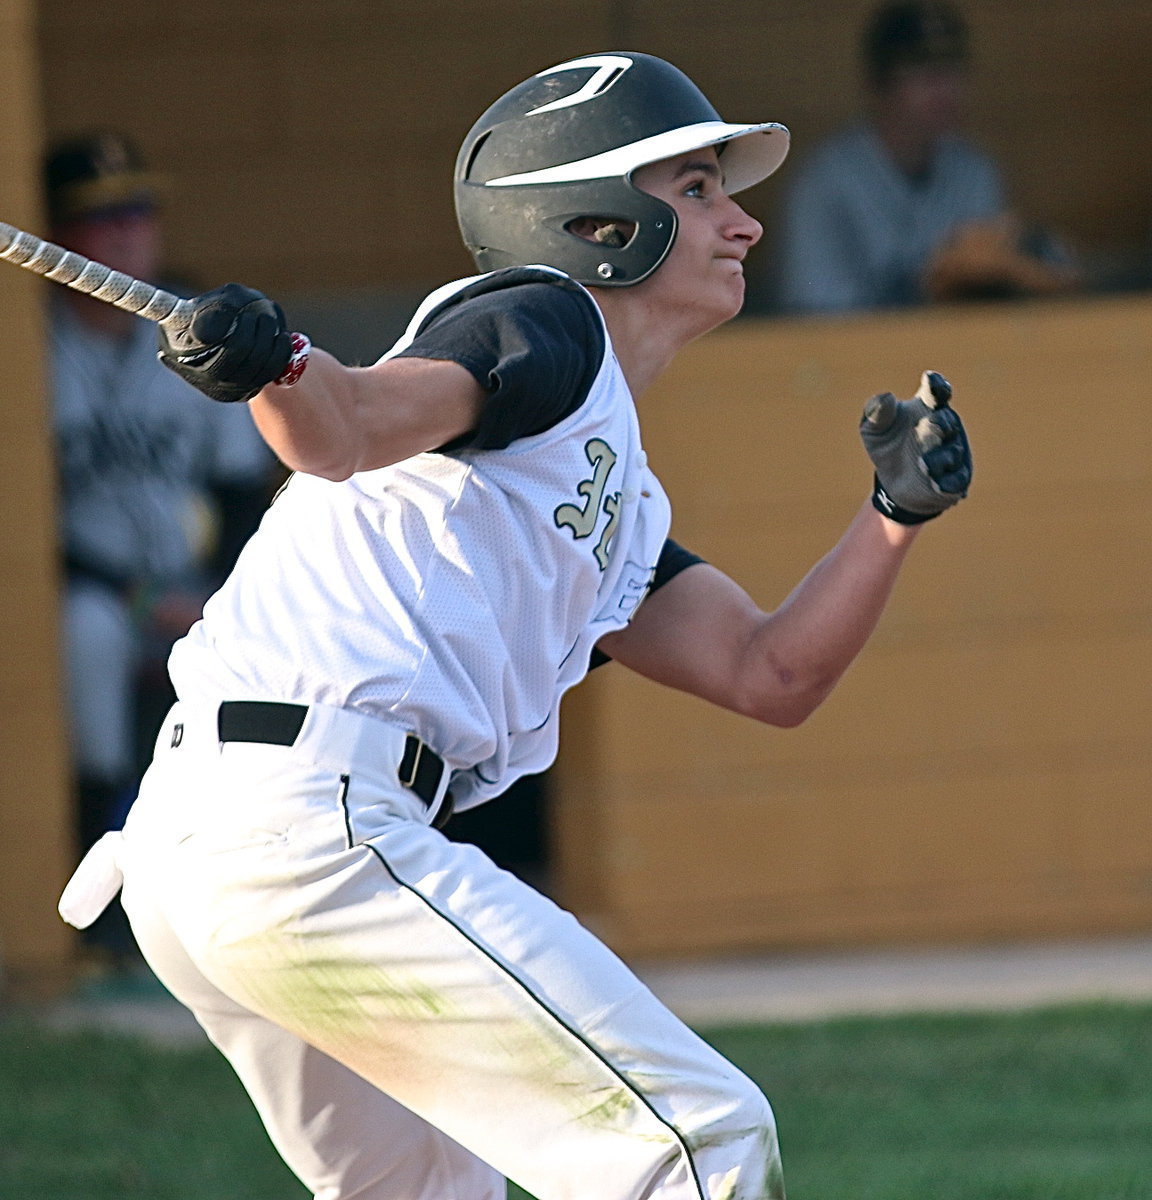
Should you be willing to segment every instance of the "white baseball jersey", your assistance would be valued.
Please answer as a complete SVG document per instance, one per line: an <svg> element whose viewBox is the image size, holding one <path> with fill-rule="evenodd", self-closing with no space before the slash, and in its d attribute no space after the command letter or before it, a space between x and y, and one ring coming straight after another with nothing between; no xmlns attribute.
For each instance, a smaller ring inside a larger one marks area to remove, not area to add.
<svg viewBox="0 0 1152 1200"><path fill-rule="evenodd" d="M521 775L543 771L556 757L560 697L586 674L593 645L605 634L625 626L646 593L669 530L670 506L642 450L634 403L605 329L602 361L583 404L550 428L500 449L431 452L336 483L303 474L292 477L242 554L230 579L205 608L204 618L174 650L169 668L180 700L211 706L224 700L255 699L327 704L376 716L416 733L453 768L452 795L458 811L497 795ZM465 287L500 286L499 273L458 281L432 292L387 358L402 352L431 317ZM538 278L569 280L549 268L532 269Z"/></svg>

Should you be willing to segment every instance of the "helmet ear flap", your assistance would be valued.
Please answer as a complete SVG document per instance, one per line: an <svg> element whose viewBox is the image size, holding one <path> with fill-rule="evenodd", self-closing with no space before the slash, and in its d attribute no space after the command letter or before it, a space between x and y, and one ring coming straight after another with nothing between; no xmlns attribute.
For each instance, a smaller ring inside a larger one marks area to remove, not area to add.
<svg viewBox="0 0 1152 1200"><path fill-rule="evenodd" d="M548 185L518 187L515 206L485 209L485 244L472 235L463 217L460 222L466 243L481 270L537 264L559 268L583 285L606 287L632 286L653 273L666 257L674 241L678 224L675 212L667 203L633 187L628 181L600 179L565 185L562 190ZM611 236L602 242L573 229L576 225L589 220L616 223L632 232L619 246ZM555 206L561 202L566 207L558 212Z"/></svg>

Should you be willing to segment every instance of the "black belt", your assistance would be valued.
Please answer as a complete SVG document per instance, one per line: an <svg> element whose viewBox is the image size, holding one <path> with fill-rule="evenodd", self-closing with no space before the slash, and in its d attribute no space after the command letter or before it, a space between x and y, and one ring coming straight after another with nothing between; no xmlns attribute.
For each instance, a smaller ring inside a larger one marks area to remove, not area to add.
<svg viewBox="0 0 1152 1200"><path fill-rule="evenodd" d="M245 742L292 746L301 731L308 710L306 706L284 702L230 701L220 704L218 712L218 737L221 742ZM398 767L398 777L401 784L414 792L429 806L434 803L445 768L444 761L414 734L407 734L403 757Z"/></svg>

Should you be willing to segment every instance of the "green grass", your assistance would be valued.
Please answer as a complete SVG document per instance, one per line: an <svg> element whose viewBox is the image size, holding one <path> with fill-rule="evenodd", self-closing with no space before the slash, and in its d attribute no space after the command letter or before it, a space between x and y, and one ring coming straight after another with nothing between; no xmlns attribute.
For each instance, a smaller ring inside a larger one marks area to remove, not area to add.
<svg viewBox="0 0 1152 1200"><path fill-rule="evenodd" d="M765 1088L780 1119L789 1200L1152 1200L1152 1005L1061 1008L1018 1014L898 1017L706 1030L704 1035ZM306 1193L276 1157L229 1066L211 1049L160 1050L122 1037L54 1034L28 1025L0 1025L0 1196L61 1200L305 1200Z"/></svg>
<svg viewBox="0 0 1152 1200"><path fill-rule="evenodd" d="M1152 1195L1152 1006L1057 1008L1033 1013L855 1020L808 1026L712 1031L710 1041L763 1085L777 1112L790 1200L1145 1200Z"/></svg>
<svg viewBox="0 0 1152 1200"><path fill-rule="evenodd" d="M211 1048L159 1051L134 1039L80 1034L60 1035L24 1026L0 1027L0 1197L28 1197L37 1200L226 1200L302 1200L308 1195L274 1153L247 1098L225 1060Z"/></svg>

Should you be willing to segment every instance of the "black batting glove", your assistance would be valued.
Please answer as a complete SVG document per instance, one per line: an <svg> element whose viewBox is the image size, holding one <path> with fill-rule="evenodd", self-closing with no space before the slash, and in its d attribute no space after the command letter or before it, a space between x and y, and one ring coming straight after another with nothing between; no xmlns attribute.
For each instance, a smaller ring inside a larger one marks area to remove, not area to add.
<svg viewBox="0 0 1152 1200"><path fill-rule="evenodd" d="M872 503L877 510L894 521L911 526L932 519L967 496L972 474L972 460L966 433L959 417L950 406L952 390L947 380L937 372L927 371L922 376L920 388L913 399L899 402L891 393L876 395L867 402L860 427L862 439L876 470Z"/></svg>
<svg viewBox="0 0 1152 1200"><path fill-rule="evenodd" d="M283 374L292 355L291 339L281 307L257 291L232 283L195 297L189 323L177 329L159 325L159 358L164 364L211 399L222 402L245 402Z"/></svg>

